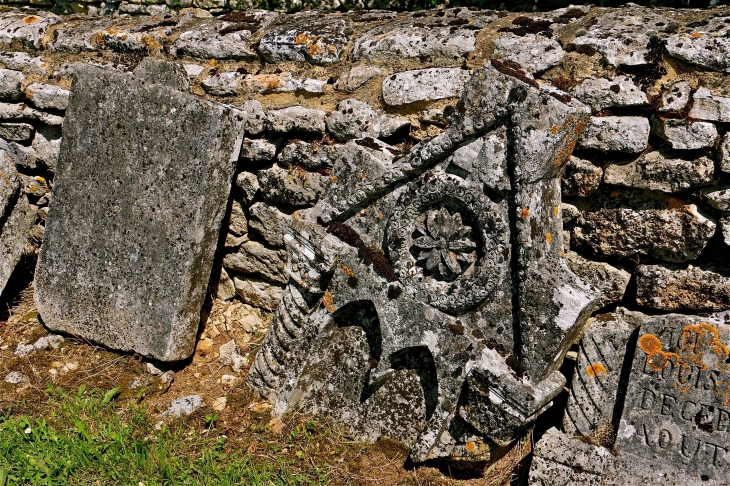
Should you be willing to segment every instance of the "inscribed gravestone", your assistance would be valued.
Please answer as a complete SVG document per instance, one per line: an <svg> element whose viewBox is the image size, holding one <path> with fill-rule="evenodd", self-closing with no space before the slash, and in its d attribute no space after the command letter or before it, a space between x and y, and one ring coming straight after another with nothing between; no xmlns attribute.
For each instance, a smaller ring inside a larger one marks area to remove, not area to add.
<svg viewBox="0 0 730 486"><path fill-rule="evenodd" d="M730 364L728 347L730 327L711 319L692 316L669 315L643 323L640 329L639 338L630 376L624 411L617 436L617 447L629 470L645 477L673 477L684 475L689 482L730 481Z"/></svg>
<svg viewBox="0 0 730 486"><path fill-rule="evenodd" d="M167 361L182 359L192 354L200 313L243 133L242 112L159 84L149 83L139 77L83 65L77 67L69 105L64 122L63 137L46 227L35 278L35 301L45 324L51 329L70 333L115 348Z"/></svg>

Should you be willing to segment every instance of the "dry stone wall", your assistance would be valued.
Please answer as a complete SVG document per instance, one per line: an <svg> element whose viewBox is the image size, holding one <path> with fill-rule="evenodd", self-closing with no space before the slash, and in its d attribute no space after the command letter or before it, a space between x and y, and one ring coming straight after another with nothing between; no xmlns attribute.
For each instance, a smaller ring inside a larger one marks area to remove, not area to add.
<svg viewBox="0 0 730 486"><path fill-rule="evenodd" d="M220 300L239 299L277 315L249 380L283 412L300 406L352 423L361 437L394 436L413 448L414 460L443 457L493 461L543 413L566 381L565 355L575 366L563 421L538 444L531 477L534 484L602 483L606 476L623 485L659 476L671 481L728 481L728 331L730 288L730 8L703 10L574 7L531 15L461 8L401 14L387 11L305 12L290 15L260 10L227 13L231 5L69 4L68 8L93 13L116 12L114 16L59 15L43 10L7 8L0 12L0 171L1 284L8 279L17 260L43 240L73 76L78 62L141 77L237 108L243 115L243 137L210 288ZM185 76L145 70L145 57L177 62ZM423 329L408 335L411 313ZM382 415L395 407L392 396L402 397L397 415ZM636 458L641 467L621 459L621 450ZM427 323L448 322L448 334ZM558 298L546 294L553 288L568 289ZM429 184L450 196L432 197ZM335 357L358 356L346 366ZM340 375L324 372L342 366Z"/></svg>

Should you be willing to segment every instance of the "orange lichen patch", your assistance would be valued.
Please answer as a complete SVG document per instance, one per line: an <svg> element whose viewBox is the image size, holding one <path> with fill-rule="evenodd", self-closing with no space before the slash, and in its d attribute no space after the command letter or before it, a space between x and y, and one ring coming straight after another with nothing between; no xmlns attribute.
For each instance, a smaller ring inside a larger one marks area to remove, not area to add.
<svg viewBox="0 0 730 486"><path fill-rule="evenodd" d="M546 240L548 244L552 243L552 234L548 232L546 235Z"/></svg>
<svg viewBox="0 0 730 486"><path fill-rule="evenodd" d="M687 365L695 366L701 369L706 369L708 365L717 366L720 370L725 371L728 367L725 362L730 354L728 348L719 341L719 333L715 327L707 323L703 323L696 325L689 325L684 327L681 337L679 354L683 363Z"/></svg>
<svg viewBox="0 0 730 486"><path fill-rule="evenodd" d="M716 382L714 386L714 390L713 391L716 397L726 406L730 405L730 385L726 382Z"/></svg>
<svg viewBox="0 0 730 486"><path fill-rule="evenodd" d="M697 38L702 37L703 34L701 33L692 33L691 36L693 38Z"/></svg>
<svg viewBox="0 0 730 486"><path fill-rule="evenodd" d="M31 24L39 20L39 17L35 16L28 16L23 19L23 22L27 24Z"/></svg>
<svg viewBox="0 0 730 486"><path fill-rule="evenodd" d="M347 276L349 278L351 278L355 276L354 271L348 267L344 265L341 266L341 267L344 272Z"/></svg>
<svg viewBox="0 0 730 486"><path fill-rule="evenodd" d="M668 363L672 362L676 364L680 362L679 356L676 354L662 351L663 346L658 337L652 334L646 334L639 339L639 346L647 355L647 366L656 371L660 371L664 369Z"/></svg>
<svg viewBox="0 0 730 486"><path fill-rule="evenodd" d="M470 452L474 451L476 449L476 445L475 442L471 441L470 441L465 444L465 449Z"/></svg>
<svg viewBox="0 0 730 486"><path fill-rule="evenodd" d="M554 216L559 216L560 208L559 206L555 206L553 212Z"/></svg>
<svg viewBox="0 0 730 486"><path fill-rule="evenodd" d="M585 128L588 122L587 120L582 120L575 123L573 118L571 115L567 120L565 125L560 128L568 131L564 148L557 152L554 161L554 167L559 168L567 163L581 134Z"/></svg>
<svg viewBox="0 0 730 486"><path fill-rule="evenodd" d="M586 368L586 373L589 377L593 377L597 376L601 374L607 374L606 368L600 363L589 364Z"/></svg>
<svg viewBox="0 0 730 486"><path fill-rule="evenodd" d="M559 130L561 128L556 125L552 125L550 129L551 134L556 135Z"/></svg>
<svg viewBox="0 0 730 486"><path fill-rule="evenodd" d="M322 299L322 303L323 305L329 312L334 313L337 309L334 303L332 294L326 291Z"/></svg>
<svg viewBox="0 0 730 486"><path fill-rule="evenodd" d="M521 218L523 219L527 219L530 215L530 213L528 209L524 208L521 211Z"/></svg>
<svg viewBox="0 0 730 486"><path fill-rule="evenodd" d="M259 74L253 76L247 80L246 84L260 84L264 91L272 91L279 88L281 84L280 76L276 74Z"/></svg>
<svg viewBox="0 0 730 486"><path fill-rule="evenodd" d="M340 180L339 179L337 176L333 175L332 177L331 175L331 179L330 177L332 183L336 183Z"/></svg>
<svg viewBox="0 0 730 486"><path fill-rule="evenodd" d="M321 45L318 36L310 35L303 33L301 33L296 36L295 41L295 45L303 45L307 47L311 56L317 55L322 53L326 51L331 52L335 52L335 47L331 45Z"/></svg>
<svg viewBox="0 0 730 486"><path fill-rule="evenodd" d="M651 334L646 334L639 339L639 346L646 354L650 355L659 352L664 348L661 342L655 335Z"/></svg>
<svg viewBox="0 0 730 486"><path fill-rule="evenodd" d="M565 254L563 250L562 249L559 253L561 257L564 257Z"/></svg>
<svg viewBox="0 0 730 486"><path fill-rule="evenodd" d="M157 41L157 39L152 35L143 35L141 41L143 44L147 46L149 50L153 51L158 49L161 47L161 43Z"/></svg>

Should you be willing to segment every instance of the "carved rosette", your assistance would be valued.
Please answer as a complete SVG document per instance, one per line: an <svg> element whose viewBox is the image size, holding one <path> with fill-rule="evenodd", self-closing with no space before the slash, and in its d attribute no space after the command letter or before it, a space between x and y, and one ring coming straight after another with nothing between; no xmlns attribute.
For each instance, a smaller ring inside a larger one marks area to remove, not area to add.
<svg viewBox="0 0 730 486"><path fill-rule="evenodd" d="M496 284L493 268L504 265L509 251L502 238L509 230L508 222L502 217L503 211L479 190L464 184L462 180L446 174L429 174L409 185L399 199L388 222L387 233L388 250L396 272L408 291L421 301L452 314L472 309L481 303L491 294Z"/></svg>

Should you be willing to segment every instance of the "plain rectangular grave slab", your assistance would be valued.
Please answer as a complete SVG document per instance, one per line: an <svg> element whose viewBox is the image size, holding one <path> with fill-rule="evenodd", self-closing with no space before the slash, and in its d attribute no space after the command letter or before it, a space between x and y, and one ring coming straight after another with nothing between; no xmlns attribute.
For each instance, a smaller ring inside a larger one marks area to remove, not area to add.
<svg viewBox="0 0 730 486"><path fill-rule="evenodd" d="M730 326L708 317L686 316L673 314L646 321L641 325L616 443L620 456L626 458L627 466L645 477L684 477L688 479L675 484L718 484L730 481L730 364L728 346L730 339Z"/></svg>
<svg viewBox="0 0 730 486"><path fill-rule="evenodd" d="M62 331L114 348L168 361L186 358L192 353L201 310L243 134L243 112L162 85L145 82L142 78L81 64L75 68L74 81L63 127L63 136L46 227L35 276L35 302L47 328Z"/></svg>

